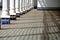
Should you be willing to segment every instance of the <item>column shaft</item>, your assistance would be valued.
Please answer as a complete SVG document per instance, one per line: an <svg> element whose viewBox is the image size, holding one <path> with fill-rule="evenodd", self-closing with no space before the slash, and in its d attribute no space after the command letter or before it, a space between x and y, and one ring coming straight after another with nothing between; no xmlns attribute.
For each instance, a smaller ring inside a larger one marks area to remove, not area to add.
<svg viewBox="0 0 60 40"><path fill-rule="evenodd" d="M27 13L26 12L25 7L25 0L23 0L23 14Z"/></svg>
<svg viewBox="0 0 60 40"><path fill-rule="evenodd" d="M30 9L34 8L33 7L33 0L30 0Z"/></svg>
<svg viewBox="0 0 60 40"><path fill-rule="evenodd" d="M7 17L7 15L9 19L8 11L9 13L8 6L8 0L3 0L2 3L2 15L3 17Z"/></svg>
<svg viewBox="0 0 60 40"><path fill-rule="evenodd" d="M30 10L30 0L28 0L28 13Z"/></svg>
<svg viewBox="0 0 60 40"><path fill-rule="evenodd" d="M20 10L21 14L24 14L24 2L23 4L24 0L20 0Z"/></svg>
<svg viewBox="0 0 60 40"><path fill-rule="evenodd" d="M22 8L22 0L20 0L20 9L21 15L23 11Z"/></svg>
<svg viewBox="0 0 60 40"><path fill-rule="evenodd" d="M28 0L25 0L25 11L27 6L26 4L27 2L26 1Z"/></svg>
<svg viewBox="0 0 60 40"><path fill-rule="evenodd" d="M28 10L28 0L26 0L26 10Z"/></svg>
<svg viewBox="0 0 60 40"><path fill-rule="evenodd" d="M27 0L27 10L29 10L29 0Z"/></svg>
<svg viewBox="0 0 60 40"><path fill-rule="evenodd" d="M24 12L25 10L25 0L23 1L24 5Z"/></svg>
<svg viewBox="0 0 60 40"><path fill-rule="evenodd" d="M1 21L2 24L10 24L10 16L8 14L9 12L8 7L9 7L8 3L9 5L8 0L2 0L2 10Z"/></svg>
<svg viewBox="0 0 60 40"><path fill-rule="evenodd" d="M15 0L15 7L16 13L16 17L20 17L20 0Z"/></svg>
<svg viewBox="0 0 60 40"><path fill-rule="evenodd" d="M28 0L28 10L30 11L31 6L30 3L31 5L31 0Z"/></svg>
<svg viewBox="0 0 60 40"><path fill-rule="evenodd" d="M15 0L10 0L10 19L12 20L16 20L16 16L15 7Z"/></svg>
<svg viewBox="0 0 60 40"><path fill-rule="evenodd" d="M24 0L22 0L22 7L23 13L25 11L24 8Z"/></svg>
<svg viewBox="0 0 60 40"><path fill-rule="evenodd" d="M28 12L27 9L27 0L25 0L25 5L24 3L25 7L25 12L27 13Z"/></svg>

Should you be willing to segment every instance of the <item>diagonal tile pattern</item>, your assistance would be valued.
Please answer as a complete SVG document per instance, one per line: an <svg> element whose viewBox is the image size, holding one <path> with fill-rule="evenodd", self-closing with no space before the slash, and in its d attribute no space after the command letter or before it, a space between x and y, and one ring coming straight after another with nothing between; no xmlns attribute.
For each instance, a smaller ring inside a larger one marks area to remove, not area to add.
<svg viewBox="0 0 60 40"><path fill-rule="evenodd" d="M10 25L2 25L2 29L4 30L0 30L0 40L60 40L60 31L59 27L60 28L59 26L60 22L59 24L60 20L59 22L60 19L58 15L57 16L57 12L59 15L59 11L38 11L34 9L29 12L23 15L19 18L16 19L18 20L13 21L12 20Z"/></svg>

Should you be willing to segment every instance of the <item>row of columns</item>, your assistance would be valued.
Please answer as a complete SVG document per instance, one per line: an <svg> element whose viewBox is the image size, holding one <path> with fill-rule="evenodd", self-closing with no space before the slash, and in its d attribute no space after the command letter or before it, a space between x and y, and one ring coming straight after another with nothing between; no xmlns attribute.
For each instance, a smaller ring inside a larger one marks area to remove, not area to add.
<svg viewBox="0 0 60 40"><path fill-rule="evenodd" d="M16 20L17 17L20 17L20 15L26 12L28 12L32 7L33 9L33 0L2 0L2 11L1 20L1 24L10 24L10 20Z"/></svg>

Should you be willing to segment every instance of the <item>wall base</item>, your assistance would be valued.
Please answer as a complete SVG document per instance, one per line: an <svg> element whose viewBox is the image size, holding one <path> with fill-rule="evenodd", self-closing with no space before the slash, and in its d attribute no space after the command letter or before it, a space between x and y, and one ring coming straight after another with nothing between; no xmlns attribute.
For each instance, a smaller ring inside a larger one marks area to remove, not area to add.
<svg viewBox="0 0 60 40"><path fill-rule="evenodd" d="M59 12L60 8L60 7L44 7L46 8L42 7L37 7L37 10L58 10Z"/></svg>

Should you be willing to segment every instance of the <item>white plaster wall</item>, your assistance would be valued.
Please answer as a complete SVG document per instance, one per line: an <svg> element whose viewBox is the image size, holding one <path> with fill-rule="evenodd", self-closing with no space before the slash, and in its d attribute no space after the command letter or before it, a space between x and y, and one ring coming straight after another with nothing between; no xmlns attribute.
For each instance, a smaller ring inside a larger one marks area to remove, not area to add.
<svg viewBox="0 0 60 40"><path fill-rule="evenodd" d="M37 0L37 7L60 7L60 0Z"/></svg>
<svg viewBox="0 0 60 40"><path fill-rule="evenodd" d="M2 0L0 0L0 7L2 4L1 5L2 1L1 3Z"/></svg>

